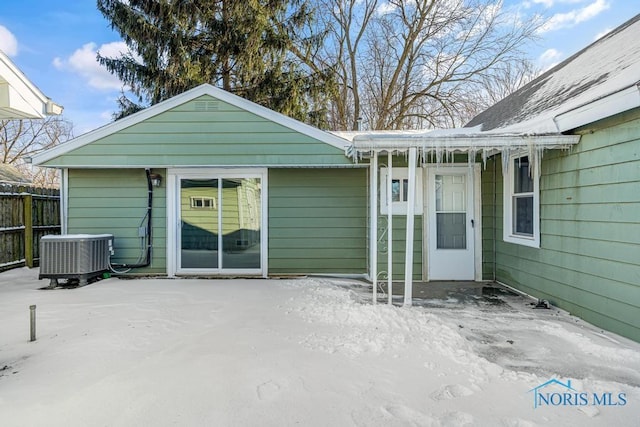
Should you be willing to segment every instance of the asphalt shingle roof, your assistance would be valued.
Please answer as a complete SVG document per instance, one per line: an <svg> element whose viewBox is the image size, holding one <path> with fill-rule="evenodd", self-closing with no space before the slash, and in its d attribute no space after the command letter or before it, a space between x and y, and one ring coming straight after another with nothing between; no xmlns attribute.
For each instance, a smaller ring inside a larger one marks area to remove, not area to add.
<svg viewBox="0 0 640 427"><path fill-rule="evenodd" d="M483 132L498 129L509 131L531 133L542 133L557 132L553 119L558 115L639 83L640 79L640 14L639 14L577 53L556 66L478 115L469 122L466 127L482 125Z"/></svg>

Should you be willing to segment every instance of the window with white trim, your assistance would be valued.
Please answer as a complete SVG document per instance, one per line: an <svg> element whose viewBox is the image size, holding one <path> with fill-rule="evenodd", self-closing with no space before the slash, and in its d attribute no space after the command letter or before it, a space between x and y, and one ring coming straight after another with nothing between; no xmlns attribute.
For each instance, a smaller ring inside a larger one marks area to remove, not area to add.
<svg viewBox="0 0 640 427"><path fill-rule="evenodd" d="M392 168L392 185L391 190L392 214L406 214L407 210L408 190L408 168L396 167ZM380 213L386 215L388 211L387 206L387 183L388 169L385 167L380 170L379 192L380 194ZM416 168L416 196L414 208L416 215L421 215L423 210L423 199L422 194L423 190L422 183L423 168Z"/></svg>
<svg viewBox="0 0 640 427"><path fill-rule="evenodd" d="M503 171L504 195L504 212L503 235L504 241L534 247L540 247L539 212L539 177L534 164L527 155L512 155L509 160L508 170Z"/></svg>

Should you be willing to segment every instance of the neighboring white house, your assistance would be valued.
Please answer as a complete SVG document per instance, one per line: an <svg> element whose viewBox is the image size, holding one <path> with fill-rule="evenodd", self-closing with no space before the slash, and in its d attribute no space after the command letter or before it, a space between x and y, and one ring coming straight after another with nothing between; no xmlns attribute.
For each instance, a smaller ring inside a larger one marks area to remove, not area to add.
<svg viewBox="0 0 640 427"><path fill-rule="evenodd" d="M63 107L55 103L49 98L44 95L17 67L8 57L5 53L0 50L0 119L34 119L43 118L48 115L58 115L62 113Z"/></svg>

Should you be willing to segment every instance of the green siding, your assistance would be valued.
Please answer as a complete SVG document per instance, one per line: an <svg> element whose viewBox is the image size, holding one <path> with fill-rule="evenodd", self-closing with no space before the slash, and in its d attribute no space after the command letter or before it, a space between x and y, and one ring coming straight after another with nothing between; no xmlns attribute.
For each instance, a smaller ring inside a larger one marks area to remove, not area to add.
<svg viewBox="0 0 640 427"><path fill-rule="evenodd" d="M347 165L352 164L342 150L251 113L205 95L138 123L46 162L45 166L74 167L105 167L109 166L138 167L156 166L161 167L197 166L314 165ZM208 112L198 111L197 104L204 101L218 102L218 110Z"/></svg>
<svg viewBox="0 0 640 427"><path fill-rule="evenodd" d="M366 169L270 169L268 181L269 240L268 244L269 274L296 274L319 273L364 274L367 270L367 190Z"/></svg>
<svg viewBox="0 0 640 427"><path fill-rule="evenodd" d="M367 270L367 234L366 169L273 169L269 171L269 274L339 273L364 274ZM146 212L147 189L144 171L139 169L70 169L69 174L69 233L113 234L115 246L114 263L134 263L140 255L138 229ZM164 187L154 189L153 214L153 254L151 267L134 271L138 274L157 273L166 275L166 195ZM153 170L165 176L166 170Z"/></svg>
<svg viewBox="0 0 640 427"><path fill-rule="evenodd" d="M483 246L485 263L483 269L486 278L496 278L536 297L542 298L596 325L640 342L640 214L640 119L635 119L602 127L582 136L581 142L569 152L547 152L543 158L540 184L541 248L537 249L502 242L502 176L498 157L495 177L491 160L483 174ZM497 238L494 263L492 240L495 231ZM494 179L497 204L493 205ZM494 211L497 227L493 229Z"/></svg>
<svg viewBox="0 0 640 427"><path fill-rule="evenodd" d="M488 159L486 166L481 173L481 205L482 227L482 276L484 280L495 280L495 255L497 240L502 240L503 203L502 198L502 188L503 188L500 157Z"/></svg>
<svg viewBox="0 0 640 427"><path fill-rule="evenodd" d="M68 233L73 234L81 233L98 234L114 234L115 256L111 259L115 263L136 263L141 254L138 230L146 213L147 194L147 184L144 170L121 170L104 169L100 170L70 169L68 179L69 184L68 199ZM136 269L134 273L166 273L166 195L164 187L154 188L152 230L153 238L152 261L150 268ZM165 170L153 170L165 176Z"/></svg>
<svg viewBox="0 0 640 427"><path fill-rule="evenodd" d="M393 243L392 247L393 253L392 263L393 271L393 280L404 280L405 264L406 259L405 255L406 245L406 215L397 215L393 217L393 226L392 235ZM414 221L413 267L413 280L422 280L422 265L423 256L422 252L423 222L423 217L420 215L416 215ZM379 226L379 235L384 235L382 240L379 240L378 247L378 264L379 280L384 280L388 271L387 238L386 233L381 228L387 228L387 223L386 214L381 214Z"/></svg>

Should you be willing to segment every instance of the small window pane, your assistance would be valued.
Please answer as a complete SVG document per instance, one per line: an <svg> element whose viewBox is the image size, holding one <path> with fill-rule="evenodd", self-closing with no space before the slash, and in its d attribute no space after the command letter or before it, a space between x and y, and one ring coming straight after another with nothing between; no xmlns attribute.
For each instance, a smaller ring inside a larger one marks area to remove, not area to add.
<svg viewBox="0 0 640 427"><path fill-rule="evenodd" d="M528 193L534 191L533 180L531 176L530 165L529 161L528 156L518 158L514 159L514 193Z"/></svg>
<svg viewBox="0 0 640 427"><path fill-rule="evenodd" d="M526 196L522 197L514 197L513 206L514 211L513 214L514 219L513 224L513 232L520 235L533 236L533 220L533 196Z"/></svg>
<svg viewBox="0 0 640 427"><path fill-rule="evenodd" d="M400 186L400 180L396 179L392 179L392 202L400 202L400 193L401 195Z"/></svg>

